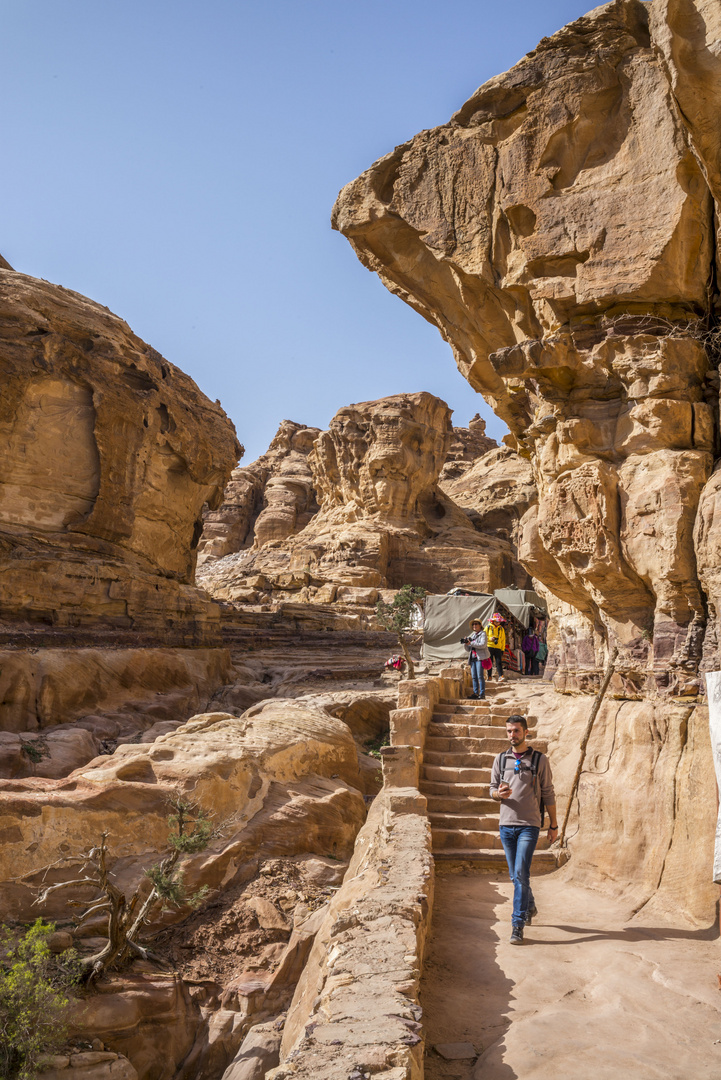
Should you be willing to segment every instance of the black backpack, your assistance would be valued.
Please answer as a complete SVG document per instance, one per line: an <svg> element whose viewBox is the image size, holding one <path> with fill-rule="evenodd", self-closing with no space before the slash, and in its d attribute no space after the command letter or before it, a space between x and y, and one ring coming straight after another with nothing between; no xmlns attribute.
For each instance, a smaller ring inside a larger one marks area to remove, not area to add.
<svg viewBox="0 0 721 1080"><path fill-rule="evenodd" d="M545 808L543 800L538 789L538 769L541 756L541 752L530 747L531 751L531 769L534 789L539 805L541 820L541 828L543 828L545 813ZM504 779L506 763L509 756L512 756L512 752L506 751L502 753L500 760L500 778Z"/></svg>

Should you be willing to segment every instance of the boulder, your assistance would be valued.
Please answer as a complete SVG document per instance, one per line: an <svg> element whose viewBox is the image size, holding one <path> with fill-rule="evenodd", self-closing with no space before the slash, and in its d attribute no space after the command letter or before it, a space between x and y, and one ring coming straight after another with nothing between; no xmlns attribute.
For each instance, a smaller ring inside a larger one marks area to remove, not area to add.
<svg viewBox="0 0 721 1080"><path fill-rule="evenodd" d="M117 1080L173 1080L179 1067L192 1048L202 1024L200 1011L190 998L187 988L178 976L167 974L154 976L138 973L123 973L107 976L95 985L93 993L73 1004L70 1020L71 1031L85 1039L99 1038L124 1064L125 1072L118 1071ZM79 1071L72 1080L116 1080L116 1073L111 1071L85 1074ZM64 1071L58 1073L58 1080L71 1080ZM73 1056L84 1060L90 1057L90 1053ZM100 1062L95 1068L103 1068Z"/></svg>
<svg viewBox="0 0 721 1080"><path fill-rule="evenodd" d="M73 1054L69 1057L55 1056L37 1074L38 1080L139 1080L138 1073L126 1057L113 1053L93 1054L89 1052Z"/></svg>
<svg viewBox="0 0 721 1080"><path fill-rule="evenodd" d="M223 1075L223 1080L263 1080L266 1072L278 1065L282 1034L272 1022L253 1027L245 1038L235 1058Z"/></svg>

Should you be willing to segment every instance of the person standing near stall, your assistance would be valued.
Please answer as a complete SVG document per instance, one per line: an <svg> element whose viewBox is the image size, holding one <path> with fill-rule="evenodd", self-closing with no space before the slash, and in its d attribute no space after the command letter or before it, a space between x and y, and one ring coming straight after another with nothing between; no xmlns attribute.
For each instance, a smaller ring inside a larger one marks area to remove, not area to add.
<svg viewBox="0 0 721 1080"><path fill-rule="evenodd" d="M503 655L506 644L506 638L504 626L505 620L500 613L496 612L492 616L485 630L492 663L496 670L498 681L503 683Z"/></svg>
<svg viewBox="0 0 721 1080"><path fill-rule="evenodd" d="M470 698L485 699L485 676L482 661L488 658L490 654L487 645L487 637L480 620L474 619L470 623L471 635L462 641L469 653L469 663L472 679L473 691Z"/></svg>
<svg viewBox="0 0 721 1080"><path fill-rule="evenodd" d="M532 627L529 627L522 641L521 647L525 658L525 667L524 674L527 676L537 674L536 656L539 649L539 640Z"/></svg>

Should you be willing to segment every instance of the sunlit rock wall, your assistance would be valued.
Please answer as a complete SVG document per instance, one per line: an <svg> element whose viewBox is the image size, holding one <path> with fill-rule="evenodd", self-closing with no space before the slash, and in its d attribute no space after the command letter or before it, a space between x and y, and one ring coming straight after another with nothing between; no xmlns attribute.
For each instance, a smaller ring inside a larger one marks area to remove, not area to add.
<svg viewBox="0 0 721 1080"><path fill-rule="evenodd" d="M441 331L452 347L460 370L508 424L519 449L531 462L540 501L521 520L519 554L524 565L556 595L586 616L593 635L620 646L621 661L639 693L694 689L706 624L706 595L715 612L717 546L712 535L716 485L704 490L713 470L718 438L718 377L706 334L716 319L714 205L707 177L713 176L717 111L702 79L714 80L714 57L693 51L704 36L691 3L654 6L654 43L649 25L649 5L633 0L614 0L543 41L511 70L483 85L446 125L423 132L382 159L340 193L332 223L347 236L362 262ZM694 528L700 499L705 510L702 537L694 547ZM672 73L674 63L689 65L694 78ZM683 8L686 29L674 29ZM699 160L698 142L713 161Z"/></svg>
<svg viewBox="0 0 721 1080"><path fill-rule="evenodd" d="M212 605L192 586L203 504L216 505L242 448L220 405L211 403L188 377L133 334L120 318L75 292L5 269L0 269L0 369L4 386L0 408L0 619L65 626L86 625L177 633L202 638L214 617Z"/></svg>

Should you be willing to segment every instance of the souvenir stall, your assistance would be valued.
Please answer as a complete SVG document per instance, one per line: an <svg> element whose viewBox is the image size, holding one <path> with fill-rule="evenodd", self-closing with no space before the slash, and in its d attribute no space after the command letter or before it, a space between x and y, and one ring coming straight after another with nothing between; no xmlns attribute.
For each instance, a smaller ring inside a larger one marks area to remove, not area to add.
<svg viewBox="0 0 721 1080"><path fill-rule="evenodd" d="M546 600L534 591L512 588L496 591L494 595L508 610L512 615L516 630L513 647L514 659L509 658L509 669L524 672L524 655L522 649L523 641L529 637L536 636L538 646L533 662L532 675L542 674L548 654L547 639L547 629L548 617Z"/></svg>
<svg viewBox="0 0 721 1080"><path fill-rule="evenodd" d="M504 669L521 673L523 669L522 641L529 627L538 617L539 623L546 618L546 604L542 597L530 590L507 589L497 591L493 594L482 594L455 588L450 594L426 596L425 604L423 659L429 662L463 660L467 659L467 652L460 640L469 634L469 625L472 618L479 619L485 628L496 611L503 616L506 635L506 648L504 654ZM544 627L542 640L546 640Z"/></svg>

